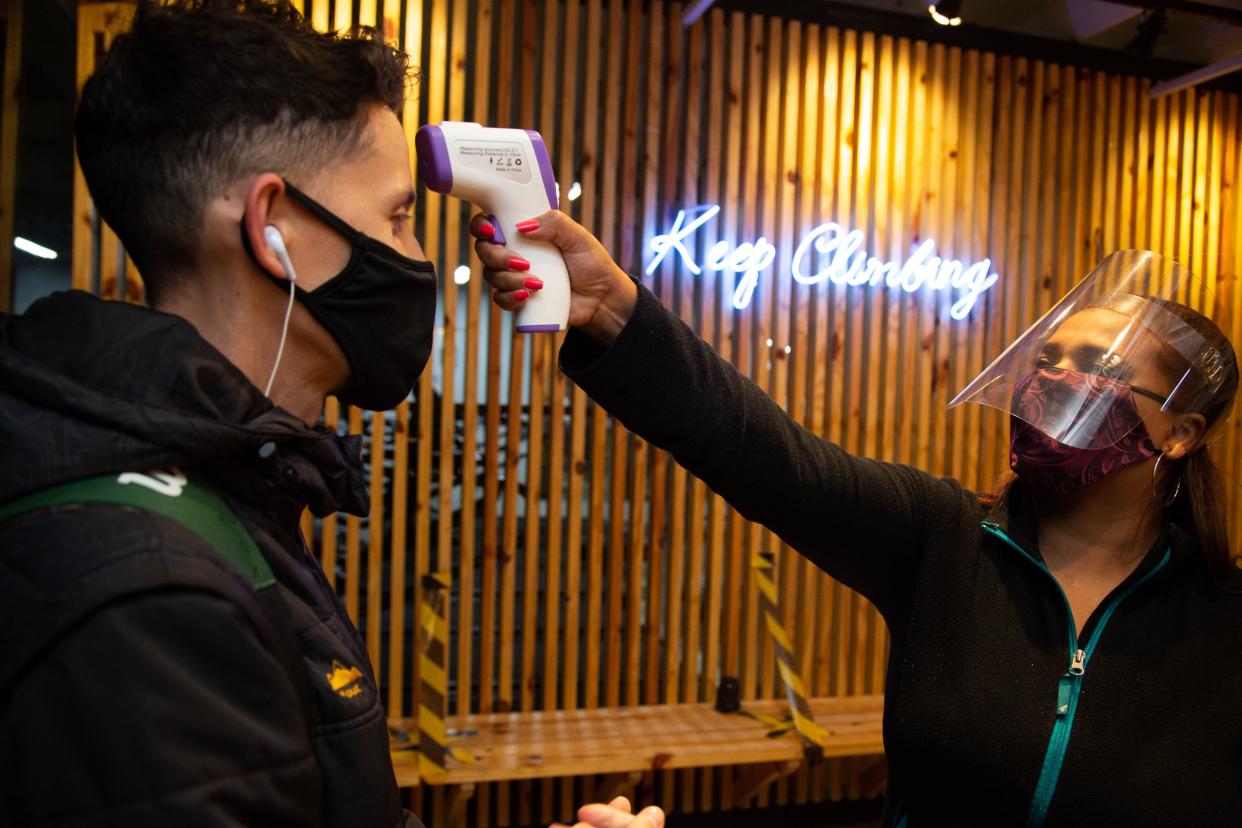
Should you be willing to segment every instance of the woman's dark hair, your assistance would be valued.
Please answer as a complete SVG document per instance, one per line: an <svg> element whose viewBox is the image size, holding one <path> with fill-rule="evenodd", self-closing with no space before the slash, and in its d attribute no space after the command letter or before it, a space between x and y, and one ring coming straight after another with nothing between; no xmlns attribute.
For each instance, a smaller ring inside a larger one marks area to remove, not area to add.
<svg viewBox="0 0 1242 828"><path fill-rule="evenodd" d="M1206 421L1206 431L1211 431L1231 409L1237 392L1239 375L1235 352L1229 340L1216 324L1200 313L1182 304L1164 300L1152 300L1154 304L1175 315L1202 336L1209 351L1213 382L1197 370L1187 371L1186 361L1171 348L1158 349L1156 360L1158 366L1171 378L1185 377L1176 397L1175 409L1200 413ZM1210 455L1206 444L1201 444L1189 453L1175 469L1170 469L1169 479L1180 473L1183 483L1175 501L1164 510L1166 519L1180 526L1200 541L1208 569L1216 576L1223 577L1229 570L1232 555L1228 533L1228 520L1221 474Z"/></svg>
<svg viewBox="0 0 1242 828"><path fill-rule="evenodd" d="M194 262L206 204L240 177L265 171L306 176L335 161L346 160L365 150L369 112L375 105L398 111L405 97L409 58L368 29L345 36L317 32L286 0L178 0L168 3L139 2L129 31L119 36L82 89L75 122L76 150L97 211L115 231L145 278L150 300L167 288L170 275Z"/></svg>

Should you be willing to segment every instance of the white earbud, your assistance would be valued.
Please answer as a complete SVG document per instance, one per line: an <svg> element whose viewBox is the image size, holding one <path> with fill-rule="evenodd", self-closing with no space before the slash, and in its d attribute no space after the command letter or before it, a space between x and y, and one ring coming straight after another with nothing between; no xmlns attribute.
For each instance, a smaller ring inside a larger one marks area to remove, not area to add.
<svg viewBox="0 0 1242 828"><path fill-rule="evenodd" d="M289 298L285 313L277 352L264 393L266 397L270 395L275 376L283 355L295 294L294 288L296 281L296 274L284 243L283 237L278 228L272 225L266 225L264 231L265 240L284 268L289 285Z"/></svg>
<svg viewBox="0 0 1242 828"><path fill-rule="evenodd" d="M265 240L285 269L289 281L296 282L296 274L293 268L281 233L278 228L273 225L266 225L264 230Z"/></svg>

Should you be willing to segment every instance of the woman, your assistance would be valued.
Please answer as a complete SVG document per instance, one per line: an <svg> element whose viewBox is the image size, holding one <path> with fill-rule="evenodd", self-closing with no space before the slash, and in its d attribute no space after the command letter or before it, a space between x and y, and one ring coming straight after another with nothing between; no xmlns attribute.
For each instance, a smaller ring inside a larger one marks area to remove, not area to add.
<svg viewBox="0 0 1242 828"><path fill-rule="evenodd" d="M1242 666L1242 578L1230 564L1220 486L1205 448L1227 417L1239 382L1233 348L1211 320L1166 297L1196 295L1193 276L1151 254L1129 251L1110 259L1013 345L953 402L983 402L1011 413L1013 482L990 508L952 479L938 479L916 469L854 457L805 430L623 272L588 232L556 211L525 224L528 237L552 241L562 250L572 280L571 330L559 356L564 371L631 430L668 451L748 518L771 528L795 549L878 606L891 632L884 729L890 775L886 825L1237 825L1242 818ZM498 306L512 310L528 299L527 274L510 270L508 252L487 240L487 221L480 215L471 226Z"/></svg>

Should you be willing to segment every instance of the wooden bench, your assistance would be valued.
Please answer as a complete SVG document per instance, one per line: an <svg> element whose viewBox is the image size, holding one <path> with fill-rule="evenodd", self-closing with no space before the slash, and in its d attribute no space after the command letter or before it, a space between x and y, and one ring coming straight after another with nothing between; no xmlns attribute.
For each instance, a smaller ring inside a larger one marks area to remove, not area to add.
<svg viewBox="0 0 1242 828"><path fill-rule="evenodd" d="M708 704L677 704L544 712L478 714L447 718L451 746L475 757L473 762L450 759L443 778L419 780L418 753L393 740L393 763L399 785L438 784L463 786L463 796L469 798L475 783L598 774L609 777L598 794L602 799L636 784L646 771L745 765L734 784L735 800L742 805L768 784L797 770L805 760L804 745L792 730L771 736L772 726L744 713L721 714ZM883 695L810 699L814 720L830 732L823 754L825 758L878 755L883 753L881 729ZM764 717L784 719L790 710L784 699L743 702L743 710ZM398 729L417 728L416 719L391 722Z"/></svg>

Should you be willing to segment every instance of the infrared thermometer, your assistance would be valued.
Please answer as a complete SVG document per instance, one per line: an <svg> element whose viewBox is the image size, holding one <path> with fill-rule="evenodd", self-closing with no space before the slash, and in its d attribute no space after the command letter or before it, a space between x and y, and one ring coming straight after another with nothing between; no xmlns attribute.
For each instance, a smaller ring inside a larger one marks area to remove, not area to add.
<svg viewBox="0 0 1242 828"><path fill-rule="evenodd" d="M543 281L543 288L533 292L516 312L516 330L523 333L564 331L567 326L571 290L567 270L558 248L550 242L528 239L516 230L516 224L560 207L557 186L546 146L538 131L485 127L477 123L445 122L438 125L424 125L418 129L415 140L419 171L430 190L474 203L486 214L495 230L494 240L531 263L530 273Z"/></svg>

